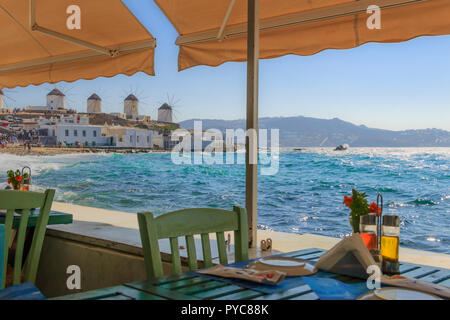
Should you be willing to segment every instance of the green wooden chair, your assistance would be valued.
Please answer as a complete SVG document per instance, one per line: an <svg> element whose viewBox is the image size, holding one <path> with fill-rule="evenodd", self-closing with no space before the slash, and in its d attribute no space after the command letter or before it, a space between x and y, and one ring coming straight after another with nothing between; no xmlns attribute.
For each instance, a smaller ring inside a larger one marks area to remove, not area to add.
<svg viewBox="0 0 450 320"><path fill-rule="evenodd" d="M185 209L164 214L155 218L152 213L138 213L138 220L147 274L148 279L163 276L163 270L161 257L158 240L161 239L169 238L170 242L172 261L172 270L174 275L182 272L179 250L178 237L185 237L188 256L188 264L189 270L194 270L198 269L197 257L194 239L193 235L200 235L201 239L204 265L205 268L213 266L210 246L209 233L216 233L220 264L228 264L224 231L234 231L235 247L235 262L239 261L248 260L248 227L247 214L245 209L238 207L234 207L233 211L222 210L218 209L201 208Z"/></svg>
<svg viewBox="0 0 450 320"><path fill-rule="evenodd" d="M46 299L39 290L33 284L28 282L21 284L12 286L2 290L3 285L3 281L4 263L3 265L4 258L5 242L6 244L5 233L5 226L0 224L0 300L44 300Z"/></svg>
<svg viewBox="0 0 450 320"><path fill-rule="evenodd" d="M4 255L5 245L4 245L6 241L5 240L5 229L4 225L0 225L0 291L3 287L3 281L4 263Z"/></svg>
<svg viewBox="0 0 450 320"><path fill-rule="evenodd" d="M13 285L21 283L21 276L23 271L25 282L35 283L43 242L49 217L50 211L54 196L56 190L46 190L45 193L41 193L20 191L0 191L0 210L6 210L6 215L4 227L4 243L3 250L0 250L3 254L3 262L2 266L3 272L1 283L1 288L5 288L9 249L11 241L11 236L13 227L14 213L20 211L21 217L17 232L14 260ZM34 232L30 249L24 266L23 261L23 254L28 221L30 209L40 208L38 220Z"/></svg>

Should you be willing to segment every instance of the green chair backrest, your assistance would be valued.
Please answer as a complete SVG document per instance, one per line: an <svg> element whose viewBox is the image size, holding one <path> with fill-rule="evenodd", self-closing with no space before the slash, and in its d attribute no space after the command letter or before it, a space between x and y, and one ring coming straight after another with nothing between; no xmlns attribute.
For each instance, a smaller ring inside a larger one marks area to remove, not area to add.
<svg viewBox="0 0 450 320"><path fill-rule="evenodd" d="M50 189L43 193L20 191L0 191L0 210L6 210L5 225L4 223L5 233L5 239L3 257L3 271L1 288L5 287L7 268L9 249L12 238L11 236L13 227L14 213L20 209L21 215L19 225L17 230L16 245L14 260L13 284L20 284L22 271L24 272L25 282L30 282L35 283L38 266L44 238L55 191ZM25 269L23 271L23 252L30 209L40 208L39 215L33 236L30 250L28 254Z"/></svg>
<svg viewBox="0 0 450 320"><path fill-rule="evenodd" d="M248 260L248 227L247 214L245 208L234 207L233 211L222 210L218 209L201 208L185 209L164 214L155 218L152 213L138 213L138 220L146 268L147 276L149 278L159 277L163 275L162 263L158 240L168 238L170 242L172 261L172 270L174 275L182 272L179 250L178 237L185 237L188 257L188 264L189 270L194 270L198 269L197 257L194 239L194 235L200 235L201 239L204 265L205 268L213 266L212 259L209 236L210 233L215 233L216 235L220 264L228 264L224 231L234 231L235 253L235 262L239 261Z"/></svg>
<svg viewBox="0 0 450 320"><path fill-rule="evenodd" d="M3 265L4 257L4 245L6 241L5 240L5 229L4 225L0 225L0 289L3 288L3 281L4 263Z"/></svg>

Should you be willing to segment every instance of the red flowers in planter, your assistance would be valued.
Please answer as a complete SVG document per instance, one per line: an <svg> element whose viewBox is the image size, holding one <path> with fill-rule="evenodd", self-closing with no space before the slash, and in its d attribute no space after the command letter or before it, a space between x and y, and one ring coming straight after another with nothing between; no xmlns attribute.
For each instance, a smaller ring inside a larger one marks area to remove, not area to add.
<svg viewBox="0 0 450 320"><path fill-rule="evenodd" d="M369 207L369 209L371 213L375 213L378 217L379 216L381 215L381 208L379 208L375 202L372 202Z"/></svg>
<svg viewBox="0 0 450 320"><path fill-rule="evenodd" d="M350 205L353 201L353 197L344 196L344 200L343 202L349 209L350 207Z"/></svg>
<svg viewBox="0 0 450 320"><path fill-rule="evenodd" d="M370 214L374 214L381 217L382 208L378 207L376 203L374 202L369 205L367 200L367 196L365 193L361 193L354 189L352 191L352 196L344 196L343 204L350 209L350 222L354 233L358 233L359 229L360 217L366 215Z"/></svg>
<svg viewBox="0 0 450 320"><path fill-rule="evenodd" d="M374 202L373 202L369 205L365 199L366 198L366 194L362 193L358 193L355 189L352 197L344 196L344 199L343 204L350 209L352 209L352 205L354 201L355 203L354 197L356 193L356 203L359 211L359 215L363 215L369 213L373 213L380 217L381 213L381 208L377 206L378 205Z"/></svg>
<svg viewBox="0 0 450 320"><path fill-rule="evenodd" d="M27 173L23 174L19 171L21 170L12 171L14 170L9 170L7 173L7 178L8 184L11 184L15 190L20 190L20 188L24 179L28 179L29 177Z"/></svg>

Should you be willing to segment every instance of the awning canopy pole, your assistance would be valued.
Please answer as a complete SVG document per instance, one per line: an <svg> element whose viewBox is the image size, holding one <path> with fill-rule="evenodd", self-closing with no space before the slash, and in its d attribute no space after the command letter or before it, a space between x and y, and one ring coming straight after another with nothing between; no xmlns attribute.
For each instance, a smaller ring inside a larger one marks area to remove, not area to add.
<svg viewBox="0 0 450 320"><path fill-rule="evenodd" d="M257 247L257 183L258 169L257 158L258 118L258 95L259 73L259 0L248 0L248 21L247 62L247 117L246 124L248 132L252 130L256 130L256 136L251 139L247 134L246 147L246 207L248 216L249 236L249 247ZM256 161L250 161L254 160L256 151Z"/></svg>
<svg viewBox="0 0 450 320"><path fill-rule="evenodd" d="M35 24L36 26L36 13L35 11L36 7L35 0L30 0L29 3L29 27L32 29Z"/></svg>
<svg viewBox="0 0 450 320"><path fill-rule="evenodd" d="M217 40L222 41L224 38L224 32L230 16L233 8L235 4L236 0L231 0L225 16L220 29L219 30L217 37Z"/></svg>
<svg viewBox="0 0 450 320"><path fill-rule="evenodd" d="M36 21L36 5L35 0L29 0L29 25L31 30L39 32L55 38L61 40L87 48L98 52L104 55L108 55L112 57L116 56L121 52L118 50L107 48L91 43L69 36L60 33L43 27L39 26Z"/></svg>
<svg viewBox="0 0 450 320"><path fill-rule="evenodd" d="M79 45L92 50L96 51L105 55L115 56L118 53L111 50L103 47L84 41L68 36L62 34L52 30L41 27L36 24L32 27L32 31L36 31L45 34L54 38L68 42L74 44Z"/></svg>

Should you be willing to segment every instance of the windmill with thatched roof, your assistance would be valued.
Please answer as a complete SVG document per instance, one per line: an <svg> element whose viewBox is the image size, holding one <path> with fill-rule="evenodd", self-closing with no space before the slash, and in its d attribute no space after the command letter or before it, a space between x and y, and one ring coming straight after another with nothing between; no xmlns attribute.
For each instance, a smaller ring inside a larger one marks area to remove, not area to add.
<svg viewBox="0 0 450 320"><path fill-rule="evenodd" d="M139 100L137 99L135 95L131 94L124 100L124 112L129 119L135 119L139 117Z"/></svg>
<svg viewBox="0 0 450 320"><path fill-rule="evenodd" d="M50 110L56 110L65 109L66 107L66 97L61 91L56 88L47 94L47 108Z"/></svg>
<svg viewBox="0 0 450 320"><path fill-rule="evenodd" d="M158 122L174 123L173 122L173 107L166 103L164 103L158 110Z"/></svg>
<svg viewBox="0 0 450 320"><path fill-rule="evenodd" d="M87 103L87 113L102 113L102 101L100 97L95 93L88 98Z"/></svg>

